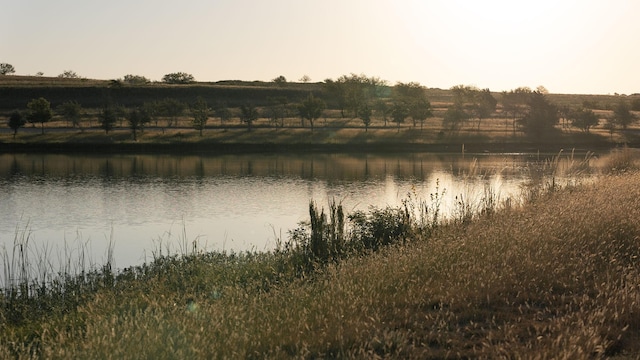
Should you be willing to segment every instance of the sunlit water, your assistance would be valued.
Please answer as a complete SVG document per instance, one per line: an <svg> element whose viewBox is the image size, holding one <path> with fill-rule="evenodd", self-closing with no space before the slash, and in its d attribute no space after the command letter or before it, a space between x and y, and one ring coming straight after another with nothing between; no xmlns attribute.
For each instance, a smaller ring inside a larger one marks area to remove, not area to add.
<svg viewBox="0 0 640 360"><path fill-rule="evenodd" d="M270 250L302 221L308 220L309 200L325 207L331 199L341 202L347 212L375 207L397 206L409 198L430 202L434 194L442 198L441 211L446 216L451 216L460 198L470 204L478 204L489 188L499 201L518 198L524 184L543 180L555 168L546 156L516 154L489 155L411 154L376 155L348 154L185 156L121 155L85 156L81 155L1 154L0 159L0 250L11 255L16 238L28 238L31 250L37 257L46 252L48 258L64 259L83 249L89 252L93 262L99 264L106 259L109 242L113 243L113 259L117 268L140 264L159 251L184 252L196 239L200 248L231 251Z"/></svg>

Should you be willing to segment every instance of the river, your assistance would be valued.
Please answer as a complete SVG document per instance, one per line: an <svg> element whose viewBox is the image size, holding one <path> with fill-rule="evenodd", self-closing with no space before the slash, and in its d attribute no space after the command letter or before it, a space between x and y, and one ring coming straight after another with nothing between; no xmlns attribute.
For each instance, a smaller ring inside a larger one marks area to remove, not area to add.
<svg viewBox="0 0 640 360"><path fill-rule="evenodd" d="M500 201L518 199L525 184L543 181L552 175L560 179L576 179L566 170L575 166L575 157L564 156L554 163L553 157L536 154L314 154L223 155L166 155L0 154L0 250L11 256L16 239L27 240L35 256L66 260L81 251L87 251L95 265L105 261L112 243L114 265L119 268L140 264L159 252L182 253L196 241L200 249L232 251L262 251L274 249L278 238L286 239L289 231L308 218L309 200L325 207L332 198L341 203L347 212L375 207L396 206L410 197L429 202L433 194L442 197L442 213L450 217L460 199L472 204L480 202L487 189Z"/></svg>

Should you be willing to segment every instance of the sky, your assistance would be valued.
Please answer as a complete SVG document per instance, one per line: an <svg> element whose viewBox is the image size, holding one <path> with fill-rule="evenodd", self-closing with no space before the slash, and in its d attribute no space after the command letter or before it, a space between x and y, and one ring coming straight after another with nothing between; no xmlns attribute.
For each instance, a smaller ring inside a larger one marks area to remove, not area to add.
<svg viewBox="0 0 640 360"><path fill-rule="evenodd" d="M289 81L297 81L306 75L315 83L353 73L378 77L392 85L398 82L418 82L426 87L446 89L456 85L469 85L501 92L523 86L534 88L542 85L552 93L590 94L640 93L640 0L252 0L121 0L101 1L79 0L1 0L0 21L0 62L14 65L17 75L33 75L41 71L46 76L56 76L67 70L91 79L117 79L129 74L160 80L167 73L187 72L198 81L243 80L269 81L281 75Z"/></svg>

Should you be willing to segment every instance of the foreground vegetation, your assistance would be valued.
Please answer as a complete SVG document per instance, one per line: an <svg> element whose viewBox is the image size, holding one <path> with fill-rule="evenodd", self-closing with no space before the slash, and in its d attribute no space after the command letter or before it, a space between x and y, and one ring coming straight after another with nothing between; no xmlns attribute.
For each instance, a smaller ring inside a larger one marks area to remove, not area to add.
<svg viewBox="0 0 640 360"><path fill-rule="evenodd" d="M498 204L488 195L471 215L466 210L444 221L438 213L439 189L427 200L411 198L399 209L373 209L367 213L344 214L339 204L332 204L326 211L311 203L309 224L295 229L275 252L234 254L204 253L185 239L180 256L156 253L154 262L114 274L108 263L101 268L85 270L82 265L65 267L63 277L27 276L37 263L24 264L25 233L17 232L17 246L5 270L16 283L1 296L0 358L229 358L338 357L453 358L466 357L553 358L636 357L640 355L640 270L638 264L640 233L640 173L606 176L596 183L559 189L552 181L530 189L522 206L513 202ZM631 165L627 149L607 163L617 174Z"/></svg>

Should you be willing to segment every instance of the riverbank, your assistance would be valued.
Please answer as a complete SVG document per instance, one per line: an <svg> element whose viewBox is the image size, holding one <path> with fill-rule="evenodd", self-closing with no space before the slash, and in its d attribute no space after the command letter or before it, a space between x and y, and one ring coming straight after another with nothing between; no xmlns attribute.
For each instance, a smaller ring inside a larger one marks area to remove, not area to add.
<svg viewBox="0 0 640 360"><path fill-rule="evenodd" d="M586 358L610 356L634 358L640 355L640 313L636 310L640 297L640 270L637 259L640 255L640 194L638 174L605 177L597 183L559 190L554 186L530 194L525 205L488 206L469 222L464 217L437 226L431 221L411 221L411 227L403 227L403 212L382 212L361 218L361 231L343 233L365 237L376 219L407 236L358 255L344 257L333 250L303 242L285 244L275 253L251 254L203 253L194 248L182 256L160 257L150 264L126 270L114 278L109 267L85 276L94 284L79 297L68 293L64 304L46 310L48 304L13 303L24 311L35 305L42 315L12 324L16 312L7 312L7 293L0 319L5 325L0 335L0 356L24 356L90 358L99 355L116 358L360 357L388 356L398 358L500 357ZM338 214L331 210L321 223L327 234L336 234ZM425 209L435 211L433 199Z"/></svg>

